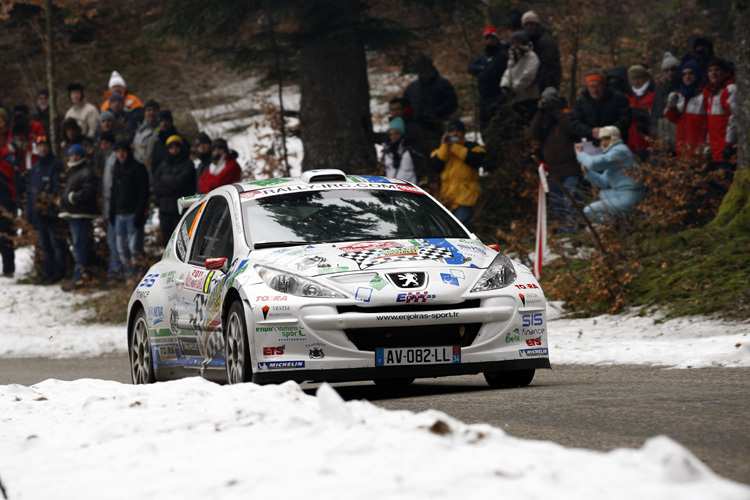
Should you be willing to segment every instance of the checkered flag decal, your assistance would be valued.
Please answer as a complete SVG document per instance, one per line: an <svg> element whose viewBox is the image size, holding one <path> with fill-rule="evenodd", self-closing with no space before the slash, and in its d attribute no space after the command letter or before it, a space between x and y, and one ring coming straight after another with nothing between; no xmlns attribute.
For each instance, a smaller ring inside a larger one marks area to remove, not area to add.
<svg viewBox="0 0 750 500"><path fill-rule="evenodd" d="M418 252L415 254L412 253L400 255L386 256L375 259L373 258L386 253L382 249L366 250L341 254L342 257L354 260L358 265L360 270L376 264L403 261L442 259L452 259L453 255L450 249L445 248L433 245L418 246Z"/></svg>

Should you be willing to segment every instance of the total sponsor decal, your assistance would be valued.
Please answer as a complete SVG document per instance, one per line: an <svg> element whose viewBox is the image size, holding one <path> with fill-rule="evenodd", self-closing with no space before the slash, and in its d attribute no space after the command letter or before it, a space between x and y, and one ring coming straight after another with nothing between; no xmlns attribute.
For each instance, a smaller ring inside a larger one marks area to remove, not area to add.
<svg viewBox="0 0 750 500"><path fill-rule="evenodd" d="M292 369L300 369L305 368L305 361L271 361L269 362L259 362L258 365L259 370L272 370L279 369L283 370Z"/></svg>
<svg viewBox="0 0 750 500"><path fill-rule="evenodd" d="M399 303L410 303L427 302L428 300L432 300L436 298L436 294L431 294L426 290L423 292L413 292L401 293L397 295L396 302Z"/></svg>
<svg viewBox="0 0 750 500"><path fill-rule="evenodd" d="M519 355L522 357L531 357L548 356L548 348L536 348L534 349L523 349L519 350Z"/></svg>
<svg viewBox="0 0 750 500"><path fill-rule="evenodd" d="M523 290L530 289L540 289L540 287L538 285L534 284L516 284L515 287L519 289L525 289Z"/></svg>
<svg viewBox="0 0 750 500"><path fill-rule="evenodd" d="M275 302L280 301L287 301L288 299L288 295L280 295L276 296L256 296L255 302L267 302L271 301Z"/></svg>
<svg viewBox="0 0 750 500"><path fill-rule="evenodd" d="M505 342L508 346L509 345L519 344L521 339L520 338L520 333L518 328L515 328L512 332L508 332L506 333Z"/></svg>

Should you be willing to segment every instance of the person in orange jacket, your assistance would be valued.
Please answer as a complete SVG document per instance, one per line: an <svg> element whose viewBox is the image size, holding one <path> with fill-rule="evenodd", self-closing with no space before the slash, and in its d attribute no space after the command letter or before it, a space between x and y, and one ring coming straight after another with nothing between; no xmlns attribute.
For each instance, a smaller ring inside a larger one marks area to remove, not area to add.
<svg viewBox="0 0 750 500"><path fill-rule="evenodd" d="M123 97L124 111L127 113L139 108L142 110L144 106L143 102L138 97L133 94L128 92L126 83L124 79L117 71L113 71L109 81L108 88L109 90L104 94L105 100L100 107L100 111L103 112L109 109L110 105L110 97L114 92L118 93Z"/></svg>
<svg viewBox="0 0 750 500"><path fill-rule="evenodd" d="M199 186L201 193L205 194L218 187L240 181L242 172L240 167L233 154L230 154L226 140L222 138L216 138L212 144L212 151L211 164L199 179Z"/></svg>

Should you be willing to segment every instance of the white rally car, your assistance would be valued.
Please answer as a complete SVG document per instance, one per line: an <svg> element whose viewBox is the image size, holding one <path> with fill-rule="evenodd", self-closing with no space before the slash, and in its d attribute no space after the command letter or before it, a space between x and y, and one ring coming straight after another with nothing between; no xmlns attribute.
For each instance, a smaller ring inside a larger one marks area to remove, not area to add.
<svg viewBox="0 0 750 500"><path fill-rule="evenodd" d="M193 375L231 383L252 382L373 380L382 384L404 384L417 378L482 373L492 387L525 386L532 381L536 368L549 368L545 296L529 269L481 243L430 195L410 183L383 177L347 175L337 170L306 171L300 178L274 179L223 186L206 195L180 199L183 216L158 263L151 267L133 293L128 306L128 346L133 383L146 383Z"/></svg>

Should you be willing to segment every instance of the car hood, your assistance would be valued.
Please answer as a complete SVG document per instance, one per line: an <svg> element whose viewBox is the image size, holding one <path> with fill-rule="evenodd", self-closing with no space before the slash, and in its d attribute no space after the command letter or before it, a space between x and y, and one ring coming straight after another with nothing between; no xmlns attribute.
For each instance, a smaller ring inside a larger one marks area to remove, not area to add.
<svg viewBox="0 0 750 500"><path fill-rule="evenodd" d="M481 268L485 268L491 263L497 252L487 247L478 240L461 239L428 238L424 239L361 241L253 250L250 258L260 264L308 277L356 271L411 267L417 265L421 268L441 266Z"/></svg>

